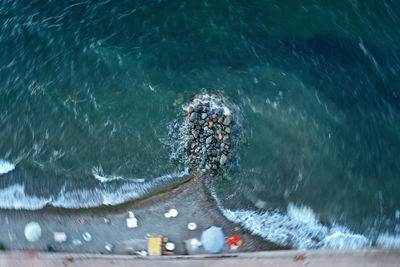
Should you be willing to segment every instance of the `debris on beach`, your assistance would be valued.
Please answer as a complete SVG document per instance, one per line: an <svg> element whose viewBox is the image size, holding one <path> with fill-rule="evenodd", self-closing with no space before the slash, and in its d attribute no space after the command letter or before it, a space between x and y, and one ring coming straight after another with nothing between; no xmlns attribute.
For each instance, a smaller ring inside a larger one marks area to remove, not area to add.
<svg viewBox="0 0 400 267"><path fill-rule="evenodd" d="M91 234L87 232L84 232L82 236L82 237L86 242L90 242L92 239Z"/></svg>
<svg viewBox="0 0 400 267"><path fill-rule="evenodd" d="M242 238L240 236L236 235L234 236L232 236L227 239L227 242L230 247L230 249L234 251L238 249L242 244Z"/></svg>
<svg viewBox="0 0 400 267"><path fill-rule="evenodd" d="M162 238L160 237L148 237L148 255L151 256L160 256L162 251L161 252Z"/></svg>
<svg viewBox="0 0 400 267"><path fill-rule="evenodd" d="M24 229L24 234L26 238L29 242L35 242L39 240L41 236L41 229L40 225L36 222L31 222L27 224Z"/></svg>
<svg viewBox="0 0 400 267"><path fill-rule="evenodd" d="M162 255L173 255L176 253L172 252L175 250L175 244L169 241L167 237L163 237L162 239L162 243L161 247Z"/></svg>
<svg viewBox="0 0 400 267"><path fill-rule="evenodd" d="M77 219L77 221L79 224L83 224L84 223L83 219Z"/></svg>
<svg viewBox="0 0 400 267"><path fill-rule="evenodd" d="M74 236L71 236L73 245L78 246L82 245L82 241L78 239Z"/></svg>
<svg viewBox="0 0 400 267"><path fill-rule="evenodd" d="M197 239L195 238L191 238L193 239L186 240L184 241L186 252L187 254L191 255L196 253L197 249L201 246L201 242Z"/></svg>
<svg viewBox="0 0 400 267"><path fill-rule="evenodd" d="M67 238L67 236L65 232L53 232L53 236L54 240L58 243L61 243L66 242Z"/></svg>
<svg viewBox="0 0 400 267"><path fill-rule="evenodd" d="M201 242L203 247L207 252L214 253L218 253L224 249L225 245L225 238L223 230L221 227L211 226L210 226L203 231L201 235Z"/></svg>
<svg viewBox="0 0 400 267"><path fill-rule="evenodd" d="M103 220L105 224L110 224L110 222L111 222L109 218L104 217Z"/></svg>
<svg viewBox="0 0 400 267"><path fill-rule="evenodd" d="M164 215L165 219L166 218L176 217L178 214L178 213L177 209L173 208L171 209L166 213Z"/></svg>
<svg viewBox="0 0 400 267"><path fill-rule="evenodd" d="M136 220L134 213L131 211L129 211L128 214L128 218L126 219L127 227L130 228L136 228L138 226L137 222L137 218Z"/></svg>
<svg viewBox="0 0 400 267"><path fill-rule="evenodd" d="M188 107L187 112L188 129L186 130L187 140L184 150L188 156L192 167L204 173L208 173L212 176L219 175L221 171L227 167L229 159L232 157L231 140L233 117L228 108L223 104L222 99L215 95L202 94L195 97L193 104Z"/></svg>
<svg viewBox="0 0 400 267"><path fill-rule="evenodd" d="M192 231L197 229L197 224L193 222L189 222L191 223L188 223L187 228L188 226L188 229Z"/></svg>
<svg viewBox="0 0 400 267"><path fill-rule="evenodd" d="M111 252L112 252L113 248L113 245L109 243L107 243L106 241L105 246L106 251Z"/></svg>

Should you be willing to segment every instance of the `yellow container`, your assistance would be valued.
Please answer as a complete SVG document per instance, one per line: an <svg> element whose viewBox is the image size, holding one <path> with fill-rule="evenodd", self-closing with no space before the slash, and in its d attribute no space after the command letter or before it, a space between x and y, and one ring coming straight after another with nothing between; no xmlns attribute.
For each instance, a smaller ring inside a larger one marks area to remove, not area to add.
<svg viewBox="0 0 400 267"><path fill-rule="evenodd" d="M148 240L148 255L151 256L160 256L161 254L161 250L162 238L160 237L149 237Z"/></svg>

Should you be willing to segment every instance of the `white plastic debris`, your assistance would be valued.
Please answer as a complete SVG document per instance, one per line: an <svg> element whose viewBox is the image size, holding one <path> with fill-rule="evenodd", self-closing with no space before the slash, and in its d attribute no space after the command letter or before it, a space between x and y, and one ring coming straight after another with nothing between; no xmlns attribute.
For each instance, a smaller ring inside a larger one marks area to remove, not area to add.
<svg viewBox="0 0 400 267"><path fill-rule="evenodd" d="M171 217L176 217L178 215L178 211L177 210L173 208L174 209L170 209L169 212L169 213Z"/></svg>
<svg viewBox="0 0 400 267"><path fill-rule="evenodd" d="M173 251L175 248L175 244L171 242L167 242L169 243L166 243L165 248L169 251Z"/></svg>
<svg viewBox="0 0 400 267"><path fill-rule="evenodd" d="M105 248L108 252L112 252L113 246L112 244L108 243L106 243Z"/></svg>
<svg viewBox="0 0 400 267"><path fill-rule="evenodd" d="M128 229L129 228L136 228L138 226L137 222L137 218L136 220L134 213L131 211L129 211L128 214L128 218L126 220Z"/></svg>
<svg viewBox="0 0 400 267"><path fill-rule="evenodd" d="M90 242L92 239L92 237L90 233L86 232L84 232L82 236L83 238L86 242Z"/></svg>
<svg viewBox="0 0 400 267"><path fill-rule="evenodd" d="M53 232L53 237L56 242L61 243L66 242L67 238L67 236L65 232Z"/></svg>
<svg viewBox="0 0 400 267"><path fill-rule="evenodd" d="M189 230L193 230L192 231L197 229L197 224L193 222L189 222L187 226Z"/></svg>
<svg viewBox="0 0 400 267"><path fill-rule="evenodd" d="M203 244L198 240L199 239L193 238L190 240L190 244L193 250L195 250Z"/></svg>
<svg viewBox="0 0 400 267"><path fill-rule="evenodd" d="M164 214L165 219L166 218L170 218L171 216L169 212L165 213Z"/></svg>

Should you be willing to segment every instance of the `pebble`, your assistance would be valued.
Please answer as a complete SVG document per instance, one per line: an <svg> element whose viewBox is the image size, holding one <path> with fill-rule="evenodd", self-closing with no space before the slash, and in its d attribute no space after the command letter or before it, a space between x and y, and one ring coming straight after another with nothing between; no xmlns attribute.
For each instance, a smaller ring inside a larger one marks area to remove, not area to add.
<svg viewBox="0 0 400 267"><path fill-rule="evenodd" d="M190 114L194 112L194 109L191 105L188 110L189 114Z"/></svg>
<svg viewBox="0 0 400 267"><path fill-rule="evenodd" d="M221 140L224 138L224 134L223 136L221 133L218 135L218 139Z"/></svg>
<svg viewBox="0 0 400 267"><path fill-rule="evenodd" d="M207 117L207 113L202 113L201 116L202 120L206 119Z"/></svg>
<svg viewBox="0 0 400 267"><path fill-rule="evenodd" d="M208 128L212 129L211 128L213 127L214 123L211 121L209 121L208 126Z"/></svg>
<svg viewBox="0 0 400 267"><path fill-rule="evenodd" d="M229 115L224 119L223 124L226 126L230 125L231 122L233 118L232 115Z"/></svg>
<svg viewBox="0 0 400 267"><path fill-rule="evenodd" d="M218 120L218 123L221 124L222 124L224 120L221 116Z"/></svg>
<svg viewBox="0 0 400 267"><path fill-rule="evenodd" d="M224 155L222 155L220 159L220 163L221 165L225 165L226 161L227 161L227 157Z"/></svg>
<svg viewBox="0 0 400 267"><path fill-rule="evenodd" d="M212 141L212 136L209 136L206 140L206 144L210 144Z"/></svg>

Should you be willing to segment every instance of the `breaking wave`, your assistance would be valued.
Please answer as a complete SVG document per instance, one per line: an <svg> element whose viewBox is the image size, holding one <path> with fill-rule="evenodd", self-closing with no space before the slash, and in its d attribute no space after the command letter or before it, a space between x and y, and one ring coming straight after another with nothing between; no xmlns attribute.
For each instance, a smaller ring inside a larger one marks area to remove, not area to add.
<svg viewBox="0 0 400 267"><path fill-rule="evenodd" d="M180 172L164 175L147 182L140 183L134 182L128 182L121 185L115 186L68 191L65 190L65 186L55 197L43 197L33 196L26 193L24 184L17 184L4 188L0 190L0 208L7 209L14 209L37 210L49 205L54 207L73 208L84 208L95 207L105 205L117 205L132 200L136 199L155 192L161 188L183 180L188 174L188 170Z"/></svg>
<svg viewBox="0 0 400 267"><path fill-rule="evenodd" d="M325 248L344 249L352 249L365 247L369 247L373 245L380 247L393 248L400 248L400 235L392 235L388 233L382 234L375 239L367 237L361 234L354 233L348 228L338 224L326 225L320 222L314 212L310 207L304 206L299 207L291 203L288 205L286 213L276 210L257 211L249 210L237 210L225 209L222 205L214 190L210 188L211 193L215 200L219 208L227 219L235 223L239 223L253 234L260 236L264 239L283 246L287 246L297 249Z"/></svg>
<svg viewBox="0 0 400 267"><path fill-rule="evenodd" d="M15 168L15 164L12 163L4 160L2 159L0 159L0 175L5 174L14 170Z"/></svg>

